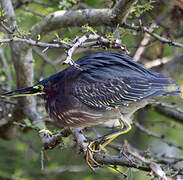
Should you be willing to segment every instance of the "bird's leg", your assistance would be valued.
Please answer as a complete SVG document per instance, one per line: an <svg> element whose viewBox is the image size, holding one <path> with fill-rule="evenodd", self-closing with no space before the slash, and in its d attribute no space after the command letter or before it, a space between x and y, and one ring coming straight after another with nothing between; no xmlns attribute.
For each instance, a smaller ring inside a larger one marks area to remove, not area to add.
<svg viewBox="0 0 183 180"><path fill-rule="evenodd" d="M104 147L103 148L112 141L119 136L126 133L131 130L131 126L128 122L124 121L121 119L119 120L120 124L120 130L107 135L103 136L100 142L100 146Z"/></svg>
<svg viewBox="0 0 183 180"><path fill-rule="evenodd" d="M115 139L116 138L121 135L126 133L131 129L131 125L127 122L121 119L119 120L120 124L120 130L109 134L101 137L94 141L90 142L90 145L89 143L88 148L86 154L86 160L89 166L92 170L95 170L95 167L97 167L101 165L93 158L95 152L104 151L104 153L106 153L105 146Z"/></svg>

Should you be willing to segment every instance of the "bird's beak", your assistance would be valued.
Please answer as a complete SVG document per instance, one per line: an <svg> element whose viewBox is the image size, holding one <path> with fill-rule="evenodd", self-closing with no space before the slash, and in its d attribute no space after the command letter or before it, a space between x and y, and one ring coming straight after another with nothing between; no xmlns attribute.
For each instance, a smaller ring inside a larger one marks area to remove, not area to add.
<svg viewBox="0 0 183 180"><path fill-rule="evenodd" d="M43 91L40 89L36 88L33 86L34 87L29 87L21 89L16 90L2 94L1 97L12 97L27 96L31 96L41 94L43 94Z"/></svg>

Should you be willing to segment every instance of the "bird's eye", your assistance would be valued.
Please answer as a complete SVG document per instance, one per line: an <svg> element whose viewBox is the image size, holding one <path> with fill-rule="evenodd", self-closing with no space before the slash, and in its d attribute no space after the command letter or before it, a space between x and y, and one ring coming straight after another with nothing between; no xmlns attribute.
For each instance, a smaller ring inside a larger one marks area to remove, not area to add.
<svg viewBox="0 0 183 180"><path fill-rule="evenodd" d="M42 91L44 88L44 86L42 85L37 85L32 88L38 89Z"/></svg>

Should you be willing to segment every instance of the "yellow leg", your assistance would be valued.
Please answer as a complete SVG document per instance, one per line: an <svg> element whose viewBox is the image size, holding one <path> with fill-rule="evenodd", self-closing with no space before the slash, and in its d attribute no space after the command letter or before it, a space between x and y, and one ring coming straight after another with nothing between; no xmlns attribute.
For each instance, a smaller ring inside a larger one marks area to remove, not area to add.
<svg viewBox="0 0 183 180"><path fill-rule="evenodd" d="M86 153L86 160L89 166L92 170L95 170L95 167L97 167L101 165L102 164L99 164L96 160L95 161L93 157L95 152L104 151L104 153L106 153L105 146L115 139L116 138L121 135L126 133L131 129L131 125L128 123L124 121L120 120L120 130L104 136L102 137L101 137L95 141L91 142L88 146L88 149Z"/></svg>
<svg viewBox="0 0 183 180"><path fill-rule="evenodd" d="M47 134L52 135L52 132L50 130L46 129L42 129L38 131L40 132L38 133L43 133Z"/></svg>
<svg viewBox="0 0 183 180"><path fill-rule="evenodd" d="M96 146L94 141L92 142L88 145L88 149L86 153L86 159L87 163L92 170L95 171L95 167L101 166L102 165L98 163L93 157L95 152L99 152L99 150L96 150Z"/></svg>
<svg viewBox="0 0 183 180"><path fill-rule="evenodd" d="M120 120L120 130L110 134L103 137L102 141L104 141L100 144L104 147L116 138L121 135L126 133L131 130L131 125L126 122L122 122L122 120Z"/></svg>

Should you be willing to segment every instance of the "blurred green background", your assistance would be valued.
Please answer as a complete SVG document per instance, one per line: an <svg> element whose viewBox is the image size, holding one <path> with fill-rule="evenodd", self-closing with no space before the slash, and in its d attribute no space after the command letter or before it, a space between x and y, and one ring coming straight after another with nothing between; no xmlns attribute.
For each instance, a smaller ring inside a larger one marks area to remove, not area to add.
<svg viewBox="0 0 183 180"><path fill-rule="evenodd" d="M72 137L65 138L63 146L44 152L44 162L45 168L41 171L41 155L42 145L36 132L30 128L22 128L20 132L17 136L10 140L6 140L0 139L0 179L5 180L15 179L16 180L68 180L72 179L89 180L99 179L102 180L113 180L123 179L123 175L108 167L104 167L97 169L95 173L90 170L81 154L79 154ZM161 1L155 3L151 3L147 0L140 0L136 5L126 22L139 24L139 20L144 25L148 26L155 22L156 17L161 20L159 28L155 30L158 34L174 39L176 36L176 41L183 43L183 38L181 28L183 24L179 18L175 18L172 13L176 5L174 1L165 2ZM43 18L53 12L60 10L73 8L80 1L74 0L56 1L48 0L39 0L39 2L49 3L49 6L45 6L38 3L26 3L19 8L15 9L16 19L21 33L28 35L30 29ZM135 115L135 118L148 129L158 134L163 135L170 141L183 147L182 134L182 125L156 112L153 107L148 107ZM176 155L183 156L183 151L171 147L157 139L148 136L141 132L134 126L132 130L126 135L118 137L115 143L123 145L124 139L127 139L129 144L143 151L148 150L160 154ZM142 63L144 64L158 58L169 57L173 57L180 54L183 50L162 43L152 38L149 44L147 45L142 57ZM9 44L1 44L1 47L7 60L8 67L4 68L1 62L0 71L1 92L10 83L12 89L16 89L16 85ZM34 65L35 73L34 77L35 83L44 78L52 74L65 68L61 63L57 64L56 68L47 62L33 50L34 60ZM130 56L133 56L144 36L141 32L135 33L130 30L120 27L119 31L122 42L131 52ZM67 28L60 29L56 32L52 32L40 38L42 42L47 42L51 41L58 36L64 40L69 40L73 39L77 36L83 36L82 28ZM150 179L148 173L133 169L123 167L119 167L120 170L129 176L125 179L143 180ZM80 2L83 6L91 8L106 8L111 7L113 1L107 0L82 0ZM63 49L49 49L46 53L51 60L55 60L59 57L64 54ZM112 31L115 31L109 27L93 27L100 34L113 37ZM75 54L73 58L75 59L89 53L97 51L106 51L101 49L87 49ZM37 107L40 114L47 118L44 108L43 101L37 97L38 103ZM175 102L183 109L182 99L174 97L166 99L163 101ZM97 130L102 134L110 132L110 128L97 127ZM183 75L180 74L173 79L180 85L182 85ZM6 82L4 77L9 73L13 74L11 82ZM0 39L7 38L6 33L0 32ZM113 150L108 148L112 154L117 153ZM49 125L50 129L55 129L55 127ZM6 105L10 108L15 105ZM0 113L3 113L3 109L0 109ZM16 102L16 98L11 101ZM115 51L108 49L107 51ZM17 1L13 0L14 4ZM180 167L183 166L180 162Z"/></svg>

